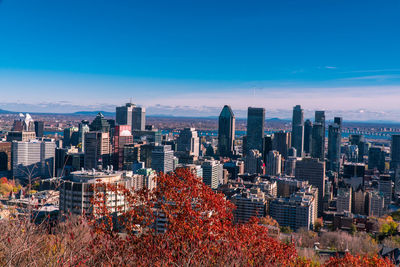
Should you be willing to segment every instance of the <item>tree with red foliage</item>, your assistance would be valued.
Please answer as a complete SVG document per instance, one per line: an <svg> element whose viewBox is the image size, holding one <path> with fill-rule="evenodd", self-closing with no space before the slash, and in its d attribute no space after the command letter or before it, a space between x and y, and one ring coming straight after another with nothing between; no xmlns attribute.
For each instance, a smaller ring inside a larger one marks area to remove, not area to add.
<svg viewBox="0 0 400 267"><path fill-rule="evenodd" d="M383 267L390 266L394 266L394 265L390 260L386 258L386 259L381 258L376 255L374 256L362 256L358 255L354 256L350 254L347 253L343 258L331 257L329 261L324 264L327 267L340 267L344 266L365 267L371 267L378 266Z"/></svg>
<svg viewBox="0 0 400 267"><path fill-rule="evenodd" d="M232 212L234 205L225 199L223 195L214 192L187 170L178 170L171 174L160 174L157 180L157 188L152 192L145 190L134 192L117 185L101 185L95 197L95 208L92 223L95 230L95 236L91 253L94 257L90 260L92 265L100 262L105 264L166 265L292 265L299 261L295 248L292 244L285 244L269 236L267 227L260 225L256 219L246 224L234 225ZM124 196L127 205L118 210L121 214L116 221L107 205L107 191ZM168 230L163 233L157 233L154 227L159 214L169 222L165 225ZM117 234L116 229L125 229L125 235Z"/></svg>
<svg viewBox="0 0 400 267"><path fill-rule="evenodd" d="M114 265L163 266L167 265L188 266L226 266L313 266L312 262L304 259L300 259L293 244L286 244L268 235L268 228L255 218L244 224L234 224L232 212L235 207L231 202L225 199L224 195L216 193L198 179L189 170L178 170L174 173L168 174L160 174L157 179L157 187L154 191L142 190L136 192L115 184L100 184L96 186L93 202L94 206L90 222L93 229L91 243L88 250L80 254L73 262L88 265ZM372 264L389 263L377 257L369 258L348 255L344 258L332 258L326 266L344 266L348 264L366 264L357 266L368 266ZM116 195L124 198L125 204L111 210L109 204L111 199L116 199ZM157 231L156 224L163 220L166 231Z"/></svg>

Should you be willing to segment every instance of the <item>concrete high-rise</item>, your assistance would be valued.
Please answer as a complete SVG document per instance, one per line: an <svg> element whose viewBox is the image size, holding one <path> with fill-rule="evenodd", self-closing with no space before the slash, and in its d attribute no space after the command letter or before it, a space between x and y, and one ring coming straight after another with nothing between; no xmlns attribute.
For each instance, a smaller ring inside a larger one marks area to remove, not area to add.
<svg viewBox="0 0 400 267"><path fill-rule="evenodd" d="M281 156L278 151L273 151L275 150L271 151L270 151L267 156L265 166L266 164L266 173L267 175L276 176L281 174L282 164L281 166L282 161Z"/></svg>
<svg viewBox="0 0 400 267"><path fill-rule="evenodd" d="M223 165L218 162L219 161L211 160L207 160L202 164L203 174L203 182L207 185L211 187L213 189L217 189L222 180L223 172Z"/></svg>
<svg viewBox="0 0 400 267"><path fill-rule="evenodd" d="M334 117L334 123L329 126L328 133L328 162L329 168L327 169L337 172L339 172L340 168L340 158L341 136L341 123L342 119L338 117Z"/></svg>
<svg viewBox="0 0 400 267"><path fill-rule="evenodd" d="M303 110L300 105L296 105L293 109L292 126L292 147L296 148L298 158L303 156L304 140L304 117Z"/></svg>
<svg viewBox="0 0 400 267"><path fill-rule="evenodd" d="M257 150L250 150L247 154L244 159L245 165L244 163L245 169L245 173L254 174L261 174L262 172L262 164L263 166L262 154Z"/></svg>
<svg viewBox="0 0 400 267"><path fill-rule="evenodd" d="M198 157L199 155L199 146L200 146L198 134L195 128L184 128L180 133L178 138L177 141L177 151L181 152L185 152L188 156L193 156Z"/></svg>
<svg viewBox="0 0 400 267"><path fill-rule="evenodd" d="M318 189L318 210L321 214L323 206L322 202L325 192L325 162L318 160L320 159L308 158L302 158L304 159L296 161L295 178L299 180L308 181L312 185Z"/></svg>
<svg viewBox="0 0 400 267"><path fill-rule="evenodd" d="M229 157L233 155L234 150L235 128L235 117L233 112L230 106L225 105L222 110L219 116L218 127L218 155L225 157Z"/></svg>
<svg viewBox="0 0 400 267"><path fill-rule="evenodd" d="M17 178L26 179L35 177L39 177L46 178L54 176L55 164L55 152L56 146L54 142L42 141L33 140L29 142L12 142L12 162L13 176Z"/></svg>
<svg viewBox="0 0 400 267"><path fill-rule="evenodd" d="M174 153L170 145L158 145L153 147L155 148L152 150L151 163L151 168L156 171L159 172L168 173L174 170Z"/></svg>
<svg viewBox="0 0 400 267"><path fill-rule="evenodd" d="M126 105L124 106L116 107L116 124L119 125L127 125L131 126L132 124L132 111L135 106L134 104L130 103L126 103Z"/></svg>
<svg viewBox="0 0 400 267"><path fill-rule="evenodd" d="M391 140L391 161L390 163L391 169L397 169L400 165L400 135L398 134L396 135L392 135Z"/></svg>
<svg viewBox="0 0 400 267"><path fill-rule="evenodd" d="M255 149L259 151L263 151L263 145L265 118L265 109L263 108L257 108L250 107L248 108L247 127L247 136L246 141L247 139L246 149L246 153L252 149Z"/></svg>
<svg viewBox="0 0 400 267"><path fill-rule="evenodd" d="M280 153L283 158L286 159L288 158L288 151L291 146L291 133L289 132L284 131L274 132L273 143L273 144L272 148Z"/></svg>

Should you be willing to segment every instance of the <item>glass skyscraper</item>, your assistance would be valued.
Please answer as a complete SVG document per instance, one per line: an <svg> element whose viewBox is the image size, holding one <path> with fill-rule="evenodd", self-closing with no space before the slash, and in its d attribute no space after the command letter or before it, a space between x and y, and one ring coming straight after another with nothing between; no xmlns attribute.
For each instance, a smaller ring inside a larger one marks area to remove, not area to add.
<svg viewBox="0 0 400 267"><path fill-rule="evenodd" d="M293 109L292 126L292 146L296 149L298 158L303 156L304 135L304 119L303 110L300 105L296 105Z"/></svg>
<svg viewBox="0 0 400 267"><path fill-rule="evenodd" d="M222 110L219 116L218 129L218 152L220 156L228 157L232 155L234 150L235 127L235 117L230 106L225 105Z"/></svg>
<svg viewBox="0 0 400 267"><path fill-rule="evenodd" d="M263 108L257 108L250 107L248 108L247 127L247 136L246 141L247 139L246 149L246 153L251 150L254 149L258 150L260 152L264 151L263 150L263 139L264 135L265 115L265 109Z"/></svg>

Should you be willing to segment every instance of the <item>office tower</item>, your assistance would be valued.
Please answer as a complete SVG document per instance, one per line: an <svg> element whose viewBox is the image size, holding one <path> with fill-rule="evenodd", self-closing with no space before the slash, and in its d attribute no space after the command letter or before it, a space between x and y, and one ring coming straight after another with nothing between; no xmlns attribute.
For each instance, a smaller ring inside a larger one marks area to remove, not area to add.
<svg viewBox="0 0 400 267"><path fill-rule="evenodd" d="M2 176L7 176L9 175L5 172L11 171L11 165L12 153L11 142L1 142L0 140L0 173Z"/></svg>
<svg viewBox="0 0 400 267"><path fill-rule="evenodd" d="M393 189L392 181L390 175L380 175L380 177L378 183L378 191L384 196L385 202L385 208L386 210L391 203L392 197L392 187Z"/></svg>
<svg viewBox="0 0 400 267"><path fill-rule="evenodd" d="M92 131L96 131L105 133L109 133L110 131L110 125L106 118L105 120L103 113L99 112L95 118L89 126L91 132Z"/></svg>
<svg viewBox="0 0 400 267"><path fill-rule="evenodd" d="M143 131L145 130L146 118L145 114L146 114L145 108L137 106L132 109L132 130L138 130Z"/></svg>
<svg viewBox="0 0 400 267"><path fill-rule="evenodd" d="M80 124L79 122L78 133L78 144L79 152L84 152L85 150L85 134L90 131L89 126L89 121L85 120L82 120Z"/></svg>
<svg viewBox="0 0 400 267"><path fill-rule="evenodd" d="M266 202L264 193L259 190L247 190L246 192L238 193L232 196L231 200L233 204L235 204L236 208L233 213L234 213L234 223L247 223L251 217L258 217L260 218L265 216L266 212Z"/></svg>
<svg viewBox="0 0 400 267"><path fill-rule="evenodd" d="M288 198L277 198L272 200L269 204L269 215L278 222L280 226L287 226L296 231L301 228L312 229L315 223L317 216L317 208L318 190L309 186L305 188L303 188Z"/></svg>
<svg viewBox="0 0 400 267"><path fill-rule="evenodd" d="M116 107L116 124L119 125L132 125L132 111L135 106L134 104L130 103L126 103L126 105L124 106Z"/></svg>
<svg viewBox="0 0 400 267"><path fill-rule="evenodd" d="M77 146L79 143L79 137L78 128L74 127L64 128L63 143L63 147Z"/></svg>
<svg viewBox="0 0 400 267"><path fill-rule="evenodd" d="M108 132L89 132L85 134L85 154L84 165L85 169L96 169L100 167L104 167L110 164L110 140Z"/></svg>
<svg viewBox="0 0 400 267"><path fill-rule="evenodd" d="M255 149L259 151L263 151L264 126L265 122L265 109L263 108L257 108L249 107L248 109L247 128L246 151L245 155L249 150Z"/></svg>
<svg viewBox="0 0 400 267"><path fill-rule="evenodd" d="M304 119L303 110L300 105L296 105L293 109L292 126L292 141L291 146L295 148L296 148L298 158L303 156L304 138Z"/></svg>
<svg viewBox="0 0 400 267"><path fill-rule="evenodd" d="M351 145L356 145L358 148L358 162L364 162L364 154L365 156L368 149L365 140L364 136L359 134L352 134L351 136L350 134L349 140Z"/></svg>
<svg viewBox="0 0 400 267"><path fill-rule="evenodd" d="M203 181L205 184L209 186L213 189L217 189L222 180L223 172L223 165L218 162L219 161L211 160L207 160L201 165L203 170Z"/></svg>
<svg viewBox="0 0 400 267"><path fill-rule="evenodd" d="M123 150L124 150L123 161L123 169L126 170L132 170L132 165L140 162L141 154L141 148L142 144L125 144Z"/></svg>
<svg viewBox="0 0 400 267"><path fill-rule="evenodd" d="M281 163L282 161L281 156L278 151L274 151L274 150L268 153L266 161L266 173L267 175L276 176L281 174L281 168L282 170Z"/></svg>
<svg viewBox="0 0 400 267"><path fill-rule="evenodd" d="M17 141L21 141L25 142L36 139L36 135L34 131L33 132L29 131L9 131L7 134L6 138L7 142Z"/></svg>
<svg viewBox="0 0 400 267"><path fill-rule="evenodd" d="M39 138L43 137L44 131L44 122L42 121L35 121L34 124L35 131L36 137L40 137Z"/></svg>
<svg viewBox="0 0 400 267"><path fill-rule="evenodd" d="M159 145L154 147L153 151L152 149L151 164L151 168L156 171L159 172L168 173L174 170L174 153L171 149L171 145Z"/></svg>
<svg viewBox="0 0 400 267"><path fill-rule="evenodd" d="M379 170L380 173L384 173L385 169L385 153L382 148L383 147L378 147L374 146L376 147L372 147L369 149L368 158L368 169L370 170L375 169L375 168Z"/></svg>
<svg viewBox="0 0 400 267"><path fill-rule="evenodd" d="M400 135L398 134L396 135L392 135L391 140L391 161L390 163L391 169L397 169L397 168L400 164Z"/></svg>
<svg viewBox="0 0 400 267"><path fill-rule="evenodd" d="M28 142L12 142L12 163L13 177L27 180L27 179L36 177L47 178L54 176L55 162L55 152L56 146L54 142L42 141L35 140Z"/></svg>
<svg viewBox="0 0 400 267"><path fill-rule="evenodd" d="M321 123L321 124L325 130L325 111L315 111L315 122L317 123Z"/></svg>
<svg viewBox="0 0 400 267"><path fill-rule="evenodd" d="M270 181L272 182L276 182L277 184L277 196L280 197L288 198L289 197L300 189L304 187L304 188L309 186L308 181L302 181L291 178L285 177L271 177Z"/></svg>
<svg viewBox="0 0 400 267"><path fill-rule="evenodd" d="M319 213L322 213L322 203L323 197L325 193L325 162L321 162L319 159L309 158L302 158L304 159L296 161L295 178L299 180L308 181L312 185L318 189L318 209Z"/></svg>
<svg viewBox="0 0 400 267"><path fill-rule="evenodd" d="M244 159L245 165L245 173L254 174L259 174L263 173L263 167L262 165L264 164L262 158L262 154L257 150L251 149L247 154Z"/></svg>
<svg viewBox="0 0 400 267"><path fill-rule="evenodd" d="M312 131L313 125L311 121L307 119L304 124L304 153L307 153L305 154L310 155L312 151Z"/></svg>
<svg viewBox="0 0 400 267"><path fill-rule="evenodd" d="M342 188L344 187L338 189L336 205L338 214L339 213L348 212L352 212L351 208L352 206L352 191L351 187Z"/></svg>
<svg viewBox="0 0 400 267"><path fill-rule="evenodd" d="M225 105L222 110L219 116L218 127L218 155L225 157L229 157L233 155L234 150L235 128L235 117L230 106Z"/></svg>
<svg viewBox="0 0 400 267"><path fill-rule="evenodd" d="M178 139L177 137L177 151L181 152L185 152L188 155L198 157L199 155L199 144L200 146L198 134L195 128L183 128L185 129L180 132Z"/></svg>
<svg viewBox="0 0 400 267"><path fill-rule="evenodd" d="M285 174L289 176L295 176L295 170L297 159L297 157L290 157L285 160Z"/></svg>
<svg viewBox="0 0 400 267"><path fill-rule="evenodd" d="M336 171L334 172L339 172L340 168L340 158L341 136L341 118L335 116L334 123L329 126L328 133L328 160L329 170Z"/></svg>
<svg viewBox="0 0 400 267"><path fill-rule="evenodd" d="M384 215L385 205L385 200L384 196L381 192L373 191L368 193L368 216L380 217Z"/></svg>
<svg viewBox="0 0 400 267"><path fill-rule="evenodd" d="M264 162L266 162L266 158L268 154L272 149L273 151L273 136L269 135L265 136L264 137L264 142L263 146L264 146L263 154L263 158Z"/></svg>
<svg viewBox="0 0 400 267"><path fill-rule="evenodd" d="M273 150L275 150L279 152L285 160L286 159L288 158L288 151L291 146L291 134L290 132L282 131L278 131L280 132L275 132L273 136Z"/></svg>
<svg viewBox="0 0 400 267"><path fill-rule="evenodd" d="M359 153L358 146L356 145L346 145L345 148L345 152L346 158L348 162L358 162L359 160Z"/></svg>
<svg viewBox="0 0 400 267"><path fill-rule="evenodd" d="M113 165L115 170L119 170L123 169L124 161L124 149L125 145L128 145L133 144L133 138L131 132L131 127L128 125L119 125L115 127L113 142Z"/></svg>
<svg viewBox="0 0 400 267"><path fill-rule="evenodd" d="M315 122L312 128L312 142L311 147L312 145L311 152L311 157L320 159L322 162L325 158L325 128L322 123L318 122Z"/></svg>
<svg viewBox="0 0 400 267"><path fill-rule="evenodd" d="M360 187L358 190L354 190L352 201L352 213L361 215L365 215L366 214L365 210L365 206L366 194Z"/></svg>

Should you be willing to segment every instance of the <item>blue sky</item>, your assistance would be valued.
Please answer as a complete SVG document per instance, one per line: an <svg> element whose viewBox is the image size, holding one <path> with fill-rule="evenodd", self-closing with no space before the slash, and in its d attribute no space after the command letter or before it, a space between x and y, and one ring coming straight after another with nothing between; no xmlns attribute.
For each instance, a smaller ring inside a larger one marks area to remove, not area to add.
<svg viewBox="0 0 400 267"><path fill-rule="evenodd" d="M0 8L0 108L19 110L24 107L33 111L73 111L85 109L110 109L133 98L135 102L146 106L149 113L194 114L213 115L225 104L229 104L240 113L248 106L264 106L271 116L286 117L283 110L290 110L294 104L301 104L306 110L321 109L365 115L372 112L383 119L393 119L400 110L398 103L400 96L400 1L348 1L332 0L306 1L239 1L229 0L170 1L36 0L1 0Z"/></svg>

